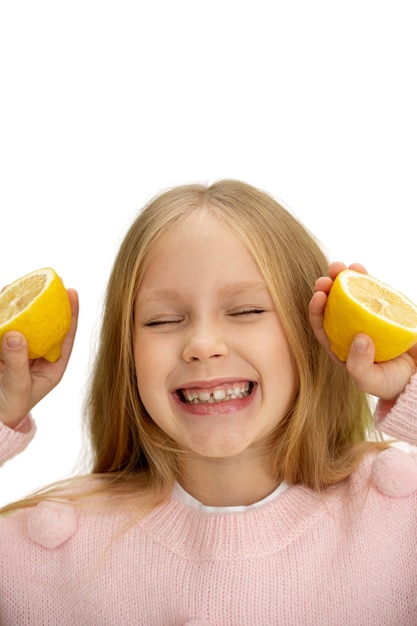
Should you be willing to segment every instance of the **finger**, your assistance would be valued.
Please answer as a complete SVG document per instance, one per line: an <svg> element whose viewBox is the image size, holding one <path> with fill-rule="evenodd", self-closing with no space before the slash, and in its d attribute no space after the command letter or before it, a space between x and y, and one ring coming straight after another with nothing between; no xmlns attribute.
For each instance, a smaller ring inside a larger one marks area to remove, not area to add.
<svg viewBox="0 0 417 626"><path fill-rule="evenodd" d="M328 273L332 280L334 280L339 273L347 268L346 264L342 262L336 261L329 263Z"/></svg>
<svg viewBox="0 0 417 626"><path fill-rule="evenodd" d="M309 318L310 324L315 335L320 344L323 346L331 360L339 366L343 364L333 352L332 352L329 339L323 327L323 315L327 300L327 296L323 291L318 291L312 297L309 304Z"/></svg>
<svg viewBox="0 0 417 626"><path fill-rule="evenodd" d="M354 263L350 265L349 264L349 269L351 269L358 272L366 274L368 273L366 269L362 264L358 263Z"/></svg>
<svg viewBox="0 0 417 626"><path fill-rule="evenodd" d="M341 262L337 261L329 264L328 272L330 276L322 276L317 279L314 288L315 291L322 291L328 294L332 286L334 280L338 274L342 271L347 269L347 266ZM366 273L366 270L364 266L358 263L353 263L348 268L362 273Z"/></svg>
<svg viewBox="0 0 417 626"><path fill-rule="evenodd" d="M327 300L327 295L322 289L314 293L310 301L309 307L310 322L314 330L315 329L321 330L323 326L323 317L326 304Z"/></svg>
<svg viewBox="0 0 417 626"><path fill-rule="evenodd" d="M417 344L415 344L408 352L409 354L412 358L414 362L414 373L416 372L417 368Z"/></svg>
<svg viewBox="0 0 417 626"><path fill-rule="evenodd" d="M334 280L338 274L342 271L346 269L351 269L363 273L367 273L366 268L362 264L358 263L351 263L348 268L343 262L336 261L329 264L328 272L330 277Z"/></svg>
<svg viewBox="0 0 417 626"><path fill-rule="evenodd" d="M352 343L346 363L347 370L353 379L358 389L371 393L375 383L375 370L374 366L375 348L374 344L371 338L363 334L357 334Z"/></svg>
<svg viewBox="0 0 417 626"><path fill-rule="evenodd" d="M19 373L28 369L28 351L27 342L23 334L16 331L9 331L4 336L2 342L2 358L6 367L6 371Z"/></svg>
<svg viewBox="0 0 417 626"><path fill-rule="evenodd" d="M63 341L61 348L61 355L58 361L52 363L48 362L43 359L38 359L32 362L31 367L31 373L34 379L35 384L34 391L34 400L37 402L53 388L59 383L63 376L69 361L73 347L77 328L79 308L78 295L75 290L71 289L68 291L72 312L71 324L70 329Z"/></svg>
<svg viewBox="0 0 417 626"><path fill-rule="evenodd" d="M332 279L328 277L322 276L316 280L314 287L314 291L316 292L321 291L327 294L329 293L333 283Z"/></svg>
<svg viewBox="0 0 417 626"><path fill-rule="evenodd" d="M71 324L70 329L65 338L62 347L62 356L68 360L70 356L72 350L77 329L79 312L79 303L78 294L76 290L72 289L68 289L67 291L70 301L72 313Z"/></svg>
<svg viewBox="0 0 417 626"><path fill-rule="evenodd" d="M2 347L3 372L1 377L0 398L0 419L6 424L13 427L26 415L29 409L29 400L31 389L31 379L29 367L27 342L25 338L22 334L15 331L10 331L3 336Z"/></svg>

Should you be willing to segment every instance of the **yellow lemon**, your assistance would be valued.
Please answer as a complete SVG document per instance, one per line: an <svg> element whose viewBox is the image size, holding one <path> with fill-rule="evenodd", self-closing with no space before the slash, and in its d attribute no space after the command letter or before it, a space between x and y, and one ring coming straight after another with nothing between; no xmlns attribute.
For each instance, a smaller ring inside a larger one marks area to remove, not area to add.
<svg viewBox="0 0 417 626"><path fill-rule="evenodd" d="M67 292L61 280L54 270L50 268L43 268L25 275L6 287L0 294L0 342L6 332L13 330L21 332L27 338L30 360L42 357L51 362L55 362L60 358L62 342L69 330L71 323L71 307Z"/></svg>
<svg viewBox="0 0 417 626"><path fill-rule="evenodd" d="M417 306L401 293L369 275L346 269L338 274L329 293L324 315L324 328L329 338L332 350L342 361L346 361L353 338L357 333L365 333L373 339L376 348L375 361L380 362L389 360L396 357L410 349L417 341Z"/></svg>

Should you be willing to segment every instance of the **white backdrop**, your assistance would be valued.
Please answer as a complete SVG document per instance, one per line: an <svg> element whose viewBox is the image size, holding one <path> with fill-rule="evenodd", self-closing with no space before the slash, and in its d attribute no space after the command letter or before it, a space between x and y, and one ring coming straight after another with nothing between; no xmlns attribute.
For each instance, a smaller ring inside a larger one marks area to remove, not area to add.
<svg viewBox="0 0 417 626"><path fill-rule="evenodd" d="M4 503L48 482L68 476L77 468L81 444L81 409L106 281L120 240L137 211L152 195L174 184L234 177L263 188L291 209L317 236L332 259L363 262L373 275L394 285L416 301L414 218L416 211L417 91L415 87L417 47L414 1L359 0L339 1L154 0L150 2L92 0L0 2L0 283L5 284L31 270L51 264L69 285L79 289L81 307L79 331L71 363L62 384L34 410L39 432L27 451L0 469L0 503Z"/></svg>

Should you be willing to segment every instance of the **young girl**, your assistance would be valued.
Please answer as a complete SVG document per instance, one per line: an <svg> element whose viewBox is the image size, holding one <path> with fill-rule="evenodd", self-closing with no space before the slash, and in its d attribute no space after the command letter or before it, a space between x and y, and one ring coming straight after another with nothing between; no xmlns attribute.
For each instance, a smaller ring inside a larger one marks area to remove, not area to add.
<svg viewBox="0 0 417 626"><path fill-rule="evenodd" d="M5 625L184 625L404 625L417 624L417 465L408 455L380 440L371 422L367 393L380 397L375 416L378 429L410 442L417 442L417 347L389 363L373 364L373 342L363 334L355 337L346 365L332 356L321 324L327 295L342 263L328 264L313 238L292 216L265 193L237 181L221 181L209 187L190 185L171 190L154 199L134 221L118 253L109 282L101 338L87 404L92 454L91 476L79 477L4 508L0 523L0 624ZM24 449L35 431L29 410L59 382L69 358L77 320L77 294L70 290L75 319L59 363L28 362L25 338L14 332L4 338L2 349L0 456L2 462Z"/></svg>

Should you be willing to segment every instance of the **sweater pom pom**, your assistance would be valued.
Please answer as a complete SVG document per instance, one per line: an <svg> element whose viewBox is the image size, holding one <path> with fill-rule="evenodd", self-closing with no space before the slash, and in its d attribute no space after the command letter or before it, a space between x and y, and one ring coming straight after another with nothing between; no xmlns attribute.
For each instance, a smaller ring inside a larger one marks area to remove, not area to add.
<svg viewBox="0 0 417 626"><path fill-rule="evenodd" d="M371 475L374 483L382 493L389 496L400 497L407 496L417 490L417 463L415 459L403 451L395 448L390 448L378 454L372 466Z"/></svg>
<svg viewBox="0 0 417 626"><path fill-rule="evenodd" d="M42 501L30 511L27 521L27 530L30 538L35 542L46 548L53 549L61 545L65 542L75 533L77 526L77 522L75 512L73 507L64 501L60 502Z"/></svg>

